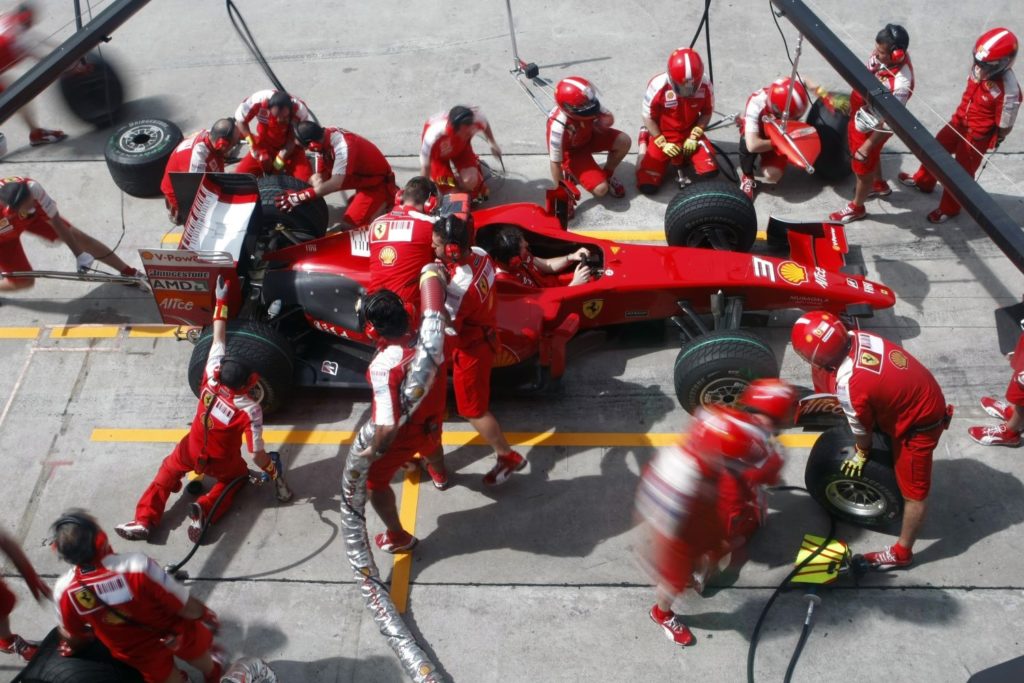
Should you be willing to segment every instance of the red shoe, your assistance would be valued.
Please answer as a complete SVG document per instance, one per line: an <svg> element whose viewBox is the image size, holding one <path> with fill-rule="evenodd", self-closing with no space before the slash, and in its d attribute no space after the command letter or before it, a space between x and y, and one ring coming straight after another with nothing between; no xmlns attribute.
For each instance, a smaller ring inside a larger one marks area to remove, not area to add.
<svg viewBox="0 0 1024 683"><path fill-rule="evenodd" d="M0 639L0 652L18 655L25 661L29 661L35 656L39 649L39 643L34 641L30 641L23 639L19 634L12 634L9 640Z"/></svg>
<svg viewBox="0 0 1024 683"><path fill-rule="evenodd" d="M407 532L403 531L393 535L390 531L388 531L375 535L375 542L378 548L384 552L392 554L401 553L410 550L418 543L418 539Z"/></svg>
<svg viewBox="0 0 1024 683"><path fill-rule="evenodd" d="M34 147L42 145L56 143L64 140L67 136L62 130L54 130L39 128L31 130L29 137L30 145Z"/></svg>
<svg viewBox="0 0 1024 683"><path fill-rule="evenodd" d="M672 612L663 613L657 605L654 605L649 612L649 616L653 621L661 626L664 633L668 639L681 646L688 646L692 645L696 642L696 638L690 630L683 622L680 617Z"/></svg>
<svg viewBox="0 0 1024 683"><path fill-rule="evenodd" d="M987 414L997 419L1003 420L1004 422L1008 421L1012 418L1014 411L1014 406L1002 400L987 396L980 399L980 403Z"/></svg>
<svg viewBox="0 0 1024 683"><path fill-rule="evenodd" d="M526 459L516 451L512 451L508 454L503 456L499 455L497 463L492 468L483 478L483 483L487 486L491 487L500 485L507 481L512 474L523 469L527 463Z"/></svg>
<svg viewBox="0 0 1024 683"><path fill-rule="evenodd" d="M741 175L739 187L743 193L747 195L752 202L754 198L754 192L756 188L756 183L753 177L746 175Z"/></svg>
<svg viewBox="0 0 1024 683"><path fill-rule="evenodd" d="M913 562L913 555L912 551L905 549L896 542L893 545L881 551L863 554L863 557L873 570L880 571L887 571L893 569L907 567Z"/></svg>
<svg viewBox="0 0 1024 683"><path fill-rule="evenodd" d="M625 187L619 180L612 175L607 176L607 181L609 188L609 194L615 198L623 198L625 195Z"/></svg>
<svg viewBox="0 0 1024 683"><path fill-rule="evenodd" d="M874 182L868 196L870 198L884 197L892 194L892 190L887 181L879 179Z"/></svg>
<svg viewBox="0 0 1024 683"><path fill-rule="evenodd" d="M201 506L194 501L190 506L189 512L190 524L187 530L187 534L190 542L198 544L200 540L203 528L204 516L204 512Z"/></svg>
<svg viewBox="0 0 1024 683"><path fill-rule="evenodd" d="M1020 433L1009 430L1006 424L1004 423L997 426L973 426L968 429L968 433L971 439L982 445L989 446L996 446L1019 447L1022 443Z"/></svg>
<svg viewBox="0 0 1024 683"><path fill-rule="evenodd" d="M440 473L436 470L428 463L426 467L427 472L430 477L435 488L441 491L448 489L450 485L449 479L447 473Z"/></svg>
<svg viewBox="0 0 1024 683"><path fill-rule="evenodd" d="M142 523L132 520L132 521L120 524L115 527L115 532L124 539L133 541L140 540L148 540L150 533L149 527Z"/></svg>
<svg viewBox="0 0 1024 683"><path fill-rule="evenodd" d="M866 210L864 206L858 206L851 201L847 206L840 210L829 215L829 220L834 222L847 223L865 218L866 216Z"/></svg>
<svg viewBox="0 0 1024 683"><path fill-rule="evenodd" d="M940 209L935 209L927 215L927 219L930 223L937 224L941 224L958 214L946 214Z"/></svg>
<svg viewBox="0 0 1024 683"><path fill-rule="evenodd" d="M929 194L934 190L934 184L929 186L919 184L914 175L902 172L898 173L898 181L904 186L916 188L922 193Z"/></svg>

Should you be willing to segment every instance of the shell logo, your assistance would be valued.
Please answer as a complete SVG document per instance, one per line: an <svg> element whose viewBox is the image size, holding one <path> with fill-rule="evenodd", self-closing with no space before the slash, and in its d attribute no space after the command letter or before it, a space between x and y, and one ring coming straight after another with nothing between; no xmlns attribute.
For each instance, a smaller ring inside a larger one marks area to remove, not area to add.
<svg viewBox="0 0 1024 683"><path fill-rule="evenodd" d="M905 354L898 350L891 350L888 357L891 363L897 368L902 370L908 368L908 360Z"/></svg>
<svg viewBox="0 0 1024 683"><path fill-rule="evenodd" d="M806 268L796 262L790 261L785 261L779 265L778 270L780 277L791 284L799 286L808 281L808 276Z"/></svg>
<svg viewBox="0 0 1024 683"><path fill-rule="evenodd" d="M395 248L390 246L387 246L380 251L379 256L380 262L385 266L392 266L397 260L397 252Z"/></svg>

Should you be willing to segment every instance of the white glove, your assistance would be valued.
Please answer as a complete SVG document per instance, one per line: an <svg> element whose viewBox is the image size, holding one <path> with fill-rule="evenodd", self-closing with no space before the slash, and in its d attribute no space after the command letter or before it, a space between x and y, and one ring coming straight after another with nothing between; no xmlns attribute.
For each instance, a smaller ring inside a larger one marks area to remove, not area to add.
<svg viewBox="0 0 1024 683"><path fill-rule="evenodd" d="M229 287L227 282L222 275L219 275L216 282L215 291L215 296L218 301L225 301L228 295Z"/></svg>
<svg viewBox="0 0 1024 683"><path fill-rule="evenodd" d="M76 265L78 273L85 273L94 262L95 260L93 256L87 252L83 252L76 256Z"/></svg>

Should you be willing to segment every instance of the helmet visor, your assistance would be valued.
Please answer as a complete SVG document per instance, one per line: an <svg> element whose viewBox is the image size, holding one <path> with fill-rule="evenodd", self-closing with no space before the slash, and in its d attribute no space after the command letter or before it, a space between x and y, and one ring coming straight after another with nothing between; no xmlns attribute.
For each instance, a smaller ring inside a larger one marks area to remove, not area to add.
<svg viewBox="0 0 1024 683"><path fill-rule="evenodd" d="M600 112L601 106L599 101L595 98L579 106L565 104L564 107L569 114L575 117L582 118L589 118L596 117Z"/></svg>
<svg viewBox="0 0 1024 683"><path fill-rule="evenodd" d="M988 61L974 60L974 75L980 80L988 80L1002 73L1008 67L1010 59L1005 58L1000 60Z"/></svg>

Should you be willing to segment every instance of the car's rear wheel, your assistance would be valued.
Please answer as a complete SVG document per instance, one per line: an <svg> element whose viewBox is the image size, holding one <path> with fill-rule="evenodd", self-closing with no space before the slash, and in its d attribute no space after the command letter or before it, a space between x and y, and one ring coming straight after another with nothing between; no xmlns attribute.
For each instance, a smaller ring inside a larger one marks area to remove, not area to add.
<svg viewBox="0 0 1024 683"><path fill-rule="evenodd" d="M901 519L904 502L899 490L892 464L891 450L882 438L876 439L860 477L850 477L840 471L841 463L854 451L854 436L847 425L839 425L824 432L813 445L805 470L805 485L811 496L832 515L846 522L867 527L884 527Z"/></svg>
<svg viewBox="0 0 1024 683"><path fill-rule="evenodd" d="M267 240L266 251L274 251L295 243L278 228L286 229L299 243L325 236L328 220L328 209L325 201L321 198L299 205L289 212L281 211L275 203L276 197L287 190L301 190L310 187L307 183L291 176L273 175L259 178L258 183L261 202L262 223L261 236Z"/></svg>
<svg viewBox="0 0 1024 683"><path fill-rule="evenodd" d="M779 367L772 349L755 334L739 330L719 330L700 337L684 345L677 356L674 368L674 384L677 397L682 407L692 414L699 408L714 405L733 405L750 382L761 377L778 377Z"/></svg>
<svg viewBox="0 0 1024 683"><path fill-rule="evenodd" d="M806 121L817 130L821 146L821 150L815 162L815 176L827 182L837 182L843 180L852 173L847 135L847 128L849 117L839 112L829 110L819 98L811 107Z"/></svg>
<svg viewBox="0 0 1024 683"><path fill-rule="evenodd" d="M692 183L684 188L669 202L665 216L665 232L668 245L748 252L753 247L757 234L757 219L752 201L734 184L723 180L709 180Z"/></svg>
<svg viewBox="0 0 1024 683"><path fill-rule="evenodd" d="M252 321L236 320L228 322L226 355L238 358L261 377L251 393L252 397L260 403L264 413L270 413L281 407L291 388L294 366L294 353L291 343L285 336L269 325ZM202 332L193 350L188 367L188 381L193 392L198 397L206 362L212 342L212 327L207 327Z"/></svg>

